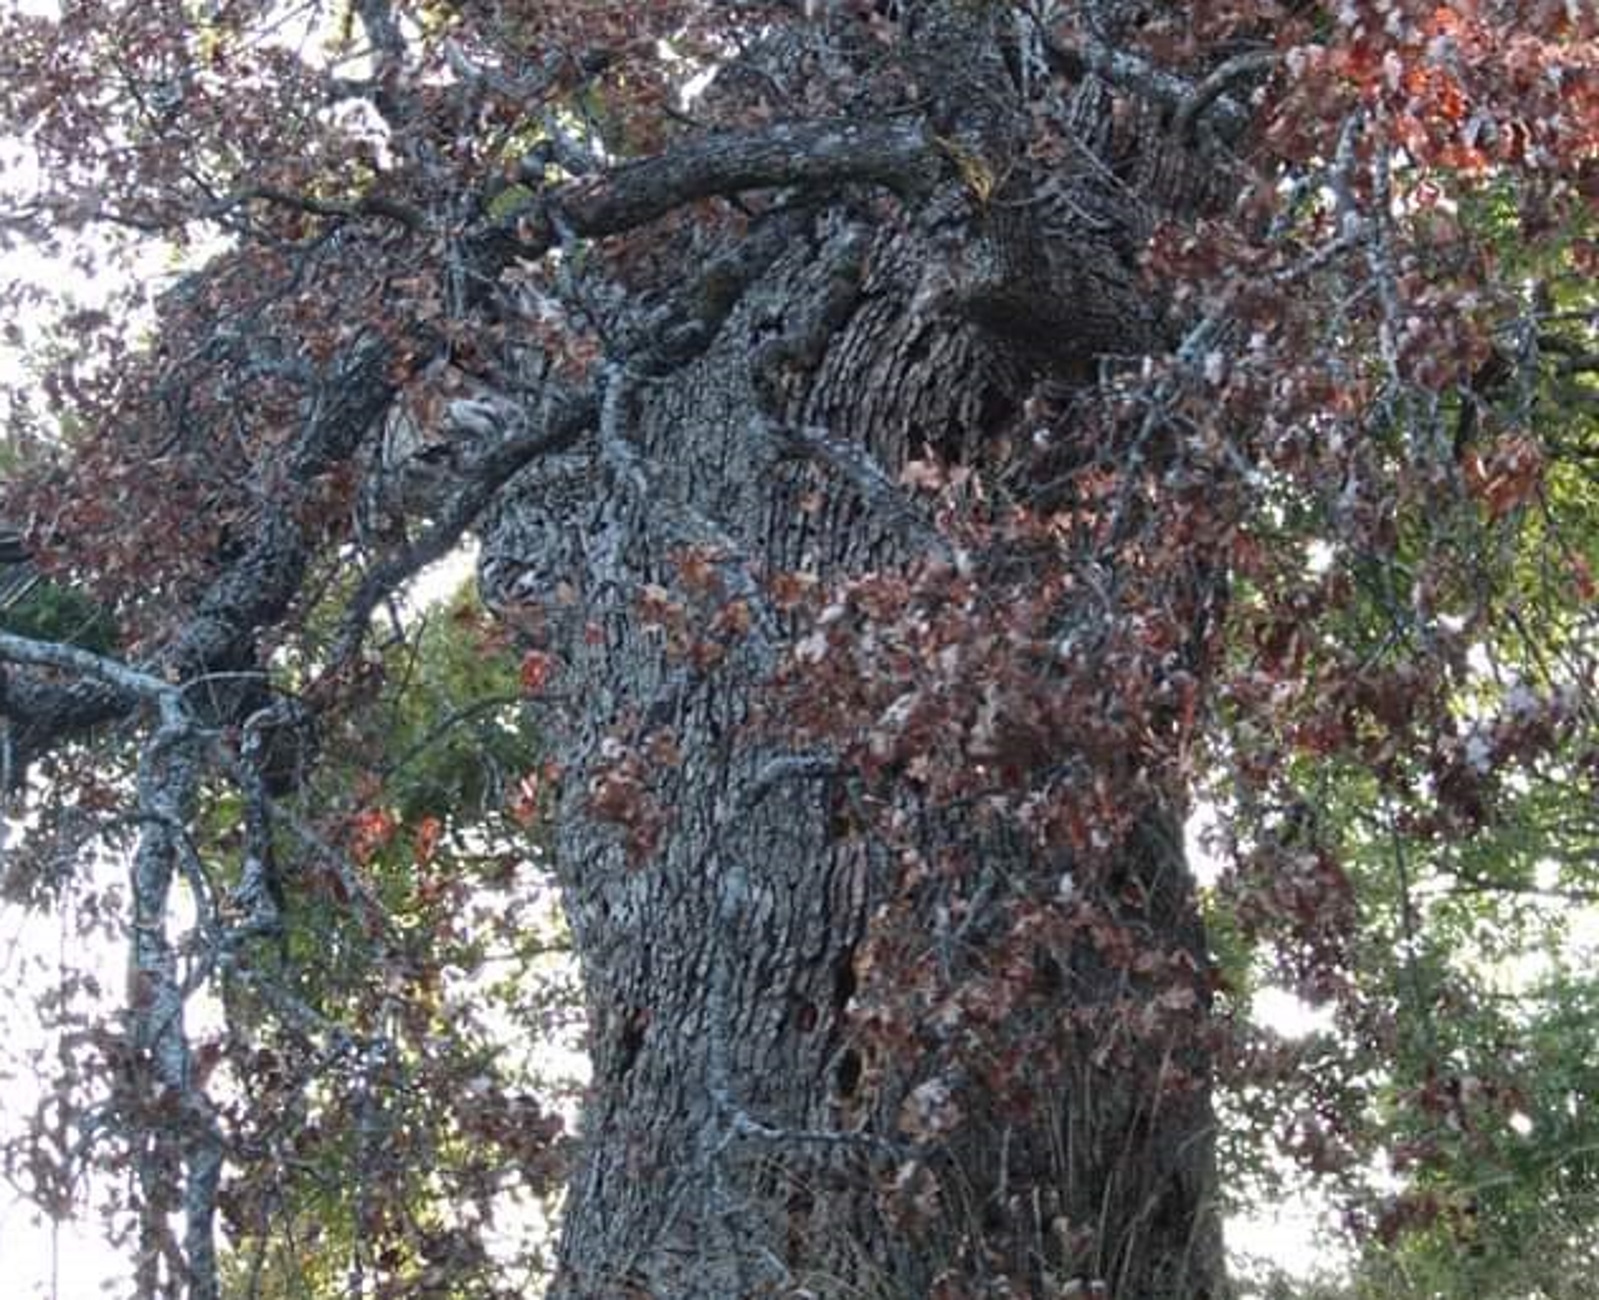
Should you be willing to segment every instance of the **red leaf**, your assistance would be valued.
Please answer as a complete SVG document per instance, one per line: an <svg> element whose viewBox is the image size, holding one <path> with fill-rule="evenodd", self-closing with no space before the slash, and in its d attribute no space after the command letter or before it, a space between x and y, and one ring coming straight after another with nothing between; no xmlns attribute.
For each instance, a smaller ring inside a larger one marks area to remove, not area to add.
<svg viewBox="0 0 1599 1300"><path fill-rule="evenodd" d="M430 815L423 818L417 828L414 839L414 853L416 862L420 865L425 865L431 861L435 854L443 832L443 825L439 818Z"/></svg>
<svg viewBox="0 0 1599 1300"><path fill-rule="evenodd" d="M351 853L359 863L364 865L391 839L396 828L396 821L388 811L378 808L366 808L355 814L352 818L350 840Z"/></svg>
<svg viewBox="0 0 1599 1300"><path fill-rule="evenodd" d="M538 650L531 650L524 655L519 674L520 687L524 695L531 697L541 694L555 669L557 662L554 656Z"/></svg>

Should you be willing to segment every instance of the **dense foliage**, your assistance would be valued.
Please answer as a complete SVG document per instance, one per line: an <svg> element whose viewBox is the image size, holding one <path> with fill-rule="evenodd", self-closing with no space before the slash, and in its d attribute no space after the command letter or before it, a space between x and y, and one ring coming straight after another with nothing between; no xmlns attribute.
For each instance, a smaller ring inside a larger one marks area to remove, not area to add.
<svg viewBox="0 0 1599 1300"><path fill-rule="evenodd" d="M799 509L821 520L844 499L891 520L899 548L879 564L766 570L659 498L660 577L624 599L672 668L708 677L764 664L746 725L831 788L839 834L869 841L897 865L844 992L863 1059L908 1081L896 1139L952 1148L981 1115L1026 1111L1074 1054L1158 1066L1173 1097L1225 1085L1226 1168L1238 1202L1306 1176L1335 1200L1359 1257L1346 1287L1362 1295L1573 1296L1599 1260L1599 985L1595 985L1599 756L1594 570L1599 564L1599 17L1556 0L824 3L62 0L0 17L0 241L73 263L75 288L11 281L0 622L10 904L80 917L85 940L129 947L126 1006L102 1015L86 964L45 1001L47 1097L30 1129L4 1135L10 1181L58 1216L95 1197L132 1252L139 1295L525 1295L542 1272L540 1223L568 1170L563 1085L546 1076L576 1013L544 845L563 771L523 707L578 709L544 633L576 600L558 578L536 599L426 603L416 577L487 530L528 474L592 433L611 456L602 496L648 480L617 446L627 390L697 354L735 307L776 218L837 205L886 229L957 220L968 237L918 301L1008 339L1032 386L979 450L938 428L895 467L801 427L771 460L820 466ZM612 717L586 805L645 873L676 824L663 782L681 761L669 726ZM1214 966L1161 934L1126 858L1171 810L1198 811L1218 873L1202 897ZM783 322L754 366L780 403L872 282L869 253L831 268L817 319ZM1126 279L1056 279L1001 294L974 229L1040 247L1066 226ZM946 31L1002 45L1026 130L988 120L936 55ZM1251 994L1270 986L1330 1012L1327 1029L1286 1038L1251 1021ZM906 1161L883 1199L888 1222L931 1217L927 1165ZM1065 955L1087 952L1123 993L1062 1010ZM1069 112L1088 87L1106 125L1090 150ZM987 870L985 853L1019 842L1033 870Z"/></svg>

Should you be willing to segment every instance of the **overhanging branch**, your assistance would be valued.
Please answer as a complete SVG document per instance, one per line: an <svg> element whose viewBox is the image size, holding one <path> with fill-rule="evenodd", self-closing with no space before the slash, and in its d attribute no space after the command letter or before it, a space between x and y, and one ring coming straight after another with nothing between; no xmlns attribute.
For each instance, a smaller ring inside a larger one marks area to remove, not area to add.
<svg viewBox="0 0 1599 1300"><path fill-rule="evenodd" d="M913 192L935 184L944 165L939 148L918 124L908 121L868 124L834 120L815 124L779 124L756 131L712 134L654 157L625 164L604 175L586 177L552 192L519 222L524 255L536 255L555 245L563 228L579 236L603 236L637 228L693 201L755 189L862 182Z"/></svg>
<svg viewBox="0 0 1599 1300"><path fill-rule="evenodd" d="M411 542L369 569L348 605L330 661L330 672L336 672L359 648L372 615L388 596L423 568L447 555L511 476L538 457L568 448L597 417L598 400L591 392L569 398L540 427L516 427L464 471L464 481L431 527Z"/></svg>
<svg viewBox="0 0 1599 1300"><path fill-rule="evenodd" d="M58 670L100 682L121 693L158 701L177 694L178 688L169 682L116 660L65 643L40 641L0 631L0 658L13 663Z"/></svg>

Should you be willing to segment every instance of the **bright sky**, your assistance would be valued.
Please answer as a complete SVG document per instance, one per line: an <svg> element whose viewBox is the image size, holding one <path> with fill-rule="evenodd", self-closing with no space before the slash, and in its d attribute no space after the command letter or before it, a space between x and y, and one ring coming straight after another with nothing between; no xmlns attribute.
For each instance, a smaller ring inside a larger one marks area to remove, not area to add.
<svg viewBox="0 0 1599 1300"><path fill-rule="evenodd" d="M0 1141L9 1140L26 1127L40 1104L45 1079L35 1072L35 1057L53 1055L56 1038L41 1025L37 1002L39 995L55 987L63 970L95 958L94 971L106 996L101 1010L113 1011L123 989L123 955L109 942L98 949L77 937L71 903L57 916L25 911L13 904L0 908L0 985L7 991L0 1005ZM103 1287L120 1288L132 1274L125 1257L106 1244L91 1223L53 1225L9 1185L0 1185L0 1260L4 1261L4 1295L22 1300L67 1300L109 1294Z"/></svg>

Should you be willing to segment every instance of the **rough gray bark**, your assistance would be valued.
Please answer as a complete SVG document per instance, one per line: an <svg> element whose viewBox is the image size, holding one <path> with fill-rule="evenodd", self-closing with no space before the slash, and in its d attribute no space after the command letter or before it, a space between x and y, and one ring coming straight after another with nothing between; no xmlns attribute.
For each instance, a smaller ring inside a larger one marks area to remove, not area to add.
<svg viewBox="0 0 1599 1300"><path fill-rule="evenodd" d="M1081 1052L1027 1117L978 1115L942 1150L916 1150L895 1119L923 1078L866 1058L849 1019L861 942L892 885L892 865L870 839L838 832L836 806L848 777L752 723L756 687L783 654L790 628L747 590L748 573L807 569L831 577L902 563L940 543L892 482L921 446L980 468L1037 387L1086 392L1107 356L1137 357L1157 345L1159 313L1132 266L1152 210L1203 203L1202 169L1173 167L1153 112L1130 120L1091 77L1071 107L1087 148L1078 173L1035 186L1022 163L996 195L973 195L973 175L925 191L888 224L875 218L869 193L837 191L756 221L746 247L763 250L710 343L686 362L662 365L613 353L596 427L563 457L531 467L484 529L484 592L564 665L542 724L565 773L555 852L584 974L595 1062L582 1157L566 1210L559 1298L998 1295L999 1276L1027 1278L1038 1296L1077 1278L1141 1300L1199 1300L1224 1294L1207 1089L1169 1096L1160 1083L1171 1062L1149 1046L1106 1056L1085 1029ZM1007 149L1023 110L998 63L994 16L951 8L947 31L923 32L927 58L944 60L941 105L946 155ZM756 633L726 660L702 672L674 661L636 607L647 585L677 590L670 552L686 545L713 549L727 591L753 599ZM1206 962L1173 799L1150 813L1117 875L1144 900L1137 919L1156 943ZM654 853L632 862L617 830L592 815L615 735L673 740L675 759L652 772L671 825ZM884 1217L884 1187L925 1165L944 1198L934 1224L908 1229ZM1062 1014L1128 997L1122 977L1084 950L1062 983ZM1001 869L1053 883L1023 849L995 842ZM943 821L933 833L970 842L981 832ZM1204 1055L1190 1045L1183 1066L1203 1078Z"/></svg>
<svg viewBox="0 0 1599 1300"><path fill-rule="evenodd" d="M527 206L500 219L486 200L447 245L455 312L487 311L509 264L624 232L715 197L759 191L740 233L681 232L670 276L609 279L597 253L571 298L603 324L607 354L591 381L506 398L462 439L453 496L426 509L429 526L372 564L351 603L328 673L354 659L377 605L481 516L485 596L562 663L542 722L564 774L556 851L587 990L595 1074L562 1240L561 1299L793 1296L957 1297L1061 1292L1073 1277L1131 1300L1218 1300L1223 1293L1204 1053L1196 1039L1109 1044L1095 1033L1105 1014L1157 992L1082 943L1048 976L1079 1040L1025 1113L965 1094L966 1121L943 1142L907 1132L902 1112L948 1082L919 1057L889 1058L852 1017L866 984L895 977L867 960L875 918L900 887L892 853L844 813L859 786L832 754L797 749L757 704L798 628L766 603L755 575L804 569L830 581L952 551L897 478L924 446L994 482L1030 401L1088 402L1103 375L1173 343L1136 260L1155 219L1206 207L1221 172L1216 148L1243 128L1226 65L1190 82L1114 45L1119 22L1138 6L1092 3L1074 49L1055 49L1028 15L1008 6L925 0L901 6L892 59L861 35L847 6L805 6L814 28L780 28L744 62L797 120L685 134L659 155L552 184L534 167ZM357 337L311 384L259 510L142 678L103 664L39 660L28 644L0 645L17 668L0 686L17 764L156 701L163 717L144 745L134 880L133 1046L149 1064L144 1093L179 1103L148 1121L140 1293L217 1294L213 1241L220 1153L212 1107L190 1059L169 903L197 793L199 734L236 727L250 814L237 920L204 936L210 961L277 924L260 877L271 840L267 774L253 758L266 710L201 702L196 686L258 673L256 639L299 599L315 540L296 507L330 470L361 469L397 393L392 346ZM1180 794L1154 794L1102 888L1153 947L1203 968L1204 944L1179 846ZM638 608L642 592L684 596L674 551L710 554L725 594L748 603L753 627L719 662L694 666ZM1060 870L1004 834L888 794L925 840L980 856L989 872L1049 892ZM634 845L594 812L616 779L617 736L643 756L663 824ZM239 197L421 229L437 216L387 206L346 208L259 188ZM985 925L982 877L916 901L932 947L952 900ZM405 34L378 0L357 7L383 63L403 64ZM181 1250L164 1227L180 1181L187 1229ZM373 101L399 130L408 111L385 81ZM925 1186L939 1195L910 1219L893 1207ZM438 342L419 330L410 364L420 371ZM877 98L872 78L888 67L899 81ZM1167 1088L1174 1065L1196 1084Z"/></svg>

